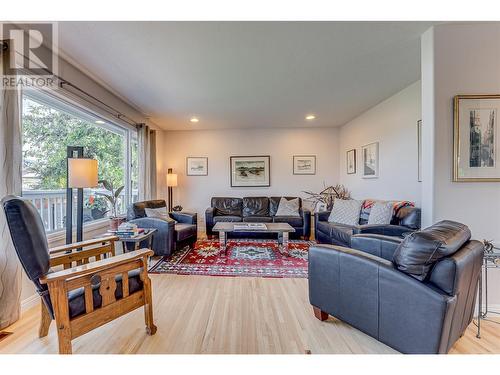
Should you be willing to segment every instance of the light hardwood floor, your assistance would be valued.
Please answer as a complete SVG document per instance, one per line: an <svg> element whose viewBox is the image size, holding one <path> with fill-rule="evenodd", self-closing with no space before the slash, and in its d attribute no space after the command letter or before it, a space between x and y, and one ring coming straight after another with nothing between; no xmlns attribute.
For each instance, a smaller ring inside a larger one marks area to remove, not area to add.
<svg viewBox="0 0 500 375"><path fill-rule="evenodd" d="M137 310L73 341L73 353L81 353L258 353L270 354L279 353L294 353L303 354L309 351L313 354L326 353L396 353L392 349L355 329L331 317L325 323L315 319L308 301L307 279L281 279L163 275L152 275L155 322L158 327L157 335L151 337L146 335L142 309ZM30 310L16 323L7 329L14 333L0 342L0 353L57 353L57 338L53 322L48 337L38 339L39 307ZM472 323L466 333L454 346L450 353L500 353L500 326L486 321L483 327L483 339L475 338L475 327Z"/></svg>

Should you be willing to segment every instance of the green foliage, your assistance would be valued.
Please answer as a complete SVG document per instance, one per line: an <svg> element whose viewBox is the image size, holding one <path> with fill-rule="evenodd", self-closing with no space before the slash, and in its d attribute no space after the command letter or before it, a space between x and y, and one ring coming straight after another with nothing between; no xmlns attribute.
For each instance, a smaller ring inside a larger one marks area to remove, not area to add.
<svg viewBox="0 0 500 375"><path fill-rule="evenodd" d="M112 184L119 185L124 183L124 145L122 137L105 129L66 113L55 110L25 98L24 112L23 117L23 159L25 172L34 174L40 179L34 189L62 189L66 187L66 146L84 146L85 156L97 159L99 163L98 173L100 178L105 178Z"/></svg>
<svg viewBox="0 0 500 375"><path fill-rule="evenodd" d="M124 188L124 186L121 186L115 190L112 182L105 180L100 180L99 183L102 184L105 189L109 191L106 193L96 192L96 195L99 195L107 199L110 204L112 211L113 217L116 217L118 212L117 209L117 204L120 197L120 195Z"/></svg>

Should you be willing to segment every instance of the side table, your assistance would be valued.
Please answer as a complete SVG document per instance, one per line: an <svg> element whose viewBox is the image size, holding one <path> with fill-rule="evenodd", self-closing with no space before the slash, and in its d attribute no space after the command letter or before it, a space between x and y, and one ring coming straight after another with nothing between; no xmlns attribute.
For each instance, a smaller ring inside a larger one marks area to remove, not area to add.
<svg viewBox="0 0 500 375"><path fill-rule="evenodd" d="M141 242L147 241L148 243L147 247L150 249L152 248L152 242L154 233L157 232L157 229L151 228L144 228L144 232L134 237L122 237L118 236L119 241L123 243L123 248L124 252L129 251L127 244L133 244L133 250L138 250Z"/></svg>
<svg viewBox="0 0 500 375"><path fill-rule="evenodd" d="M477 333L476 337L481 339L481 320L487 320L494 323L500 324L500 322L488 319L487 319L488 313L495 314L500 314L500 312L492 311L488 311L488 269L493 268L500 269L500 248L495 247L491 242L485 240L484 242L485 246L483 262L479 279L478 298L478 308L477 329ZM484 273L485 306L484 313L482 309L483 290L483 271Z"/></svg>

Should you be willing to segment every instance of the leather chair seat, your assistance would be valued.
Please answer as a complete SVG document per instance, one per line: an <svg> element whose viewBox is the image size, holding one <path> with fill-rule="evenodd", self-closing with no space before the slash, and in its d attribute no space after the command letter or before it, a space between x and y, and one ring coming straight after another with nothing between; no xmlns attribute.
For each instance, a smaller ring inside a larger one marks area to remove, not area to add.
<svg viewBox="0 0 500 375"><path fill-rule="evenodd" d="M303 225L303 221L302 217L298 216L274 216L273 221L276 223L287 223L291 225L293 227L300 227Z"/></svg>
<svg viewBox="0 0 500 375"><path fill-rule="evenodd" d="M242 221L242 217L240 216L227 215L223 216L216 216L213 218L213 222L215 223L220 222L240 222Z"/></svg>
<svg viewBox="0 0 500 375"><path fill-rule="evenodd" d="M85 313L85 301L84 288L80 288L71 291L68 293L69 309L70 318L74 318L84 313ZM129 295L143 289L143 283L140 278L140 270L138 269L129 272ZM100 283L93 287L93 305L95 309L101 307L102 303L102 298L99 292ZM117 300L123 298L122 279L120 275L115 278L116 282L115 297Z"/></svg>
<svg viewBox="0 0 500 375"><path fill-rule="evenodd" d="M346 246L350 246L351 242L351 238L353 234L354 228L355 227L343 224L333 223L325 221L319 221L317 224L318 231L323 233L329 237L333 241L341 244L345 244Z"/></svg>
<svg viewBox="0 0 500 375"><path fill-rule="evenodd" d="M176 241L179 242L187 239L196 235L197 233L197 226L192 224L189 224L177 223L174 228L176 237Z"/></svg>
<svg viewBox="0 0 500 375"><path fill-rule="evenodd" d="M248 216L243 218L243 222L265 223L271 223L273 219L271 218L273 217L265 216Z"/></svg>

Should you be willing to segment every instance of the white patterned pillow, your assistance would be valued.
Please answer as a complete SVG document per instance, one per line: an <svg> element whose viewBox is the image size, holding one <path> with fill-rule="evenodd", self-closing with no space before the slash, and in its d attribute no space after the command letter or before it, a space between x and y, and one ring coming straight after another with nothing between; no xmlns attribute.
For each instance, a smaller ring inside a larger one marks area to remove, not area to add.
<svg viewBox="0 0 500 375"><path fill-rule="evenodd" d="M346 200L336 199L329 217L327 222L330 222L348 225L354 226L359 224L359 220L361 207L363 201L353 200Z"/></svg>
<svg viewBox="0 0 500 375"><path fill-rule="evenodd" d="M299 210L300 206L299 202L299 198L288 200L286 198L282 197L280 200L278 208L275 216L291 216L300 217Z"/></svg>
<svg viewBox="0 0 500 375"><path fill-rule="evenodd" d="M174 221L169 215L166 207L160 207L158 208L145 208L145 213L147 217L157 218L168 222Z"/></svg>
<svg viewBox="0 0 500 375"><path fill-rule="evenodd" d="M390 224L393 214L393 203L389 202L384 202L380 201L375 203L371 209L368 220L368 224Z"/></svg>

